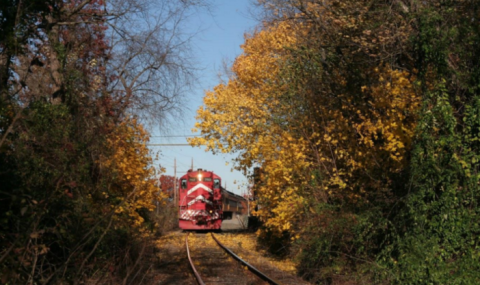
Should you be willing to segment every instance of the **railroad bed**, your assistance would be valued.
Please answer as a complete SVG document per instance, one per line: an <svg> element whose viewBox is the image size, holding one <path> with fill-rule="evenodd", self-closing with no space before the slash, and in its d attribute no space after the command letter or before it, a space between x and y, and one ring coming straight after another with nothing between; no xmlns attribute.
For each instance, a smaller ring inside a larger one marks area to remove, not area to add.
<svg viewBox="0 0 480 285"><path fill-rule="evenodd" d="M220 247L218 246L210 234L197 234L193 240L191 236L186 252L190 249L191 264L197 274L198 284L227 284L238 285L249 284L253 285L268 284L250 272L246 267L242 265L230 255ZM186 241L188 241L188 236L186 236Z"/></svg>
<svg viewBox="0 0 480 285"><path fill-rule="evenodd" d="M196 270L200 279L206 284L236 284L240 285L253 284L310 284L295 276L278 268L255 250L250 247L235 246L236 242L232 245L232 240L241 238L242 236L205 233L188 233L188 246L193 266ZM189 263L186 243L187 237L187 233L182 233L178 232L165 238L165 240L159 241L160 251L159 257L160 263L156 270L158 274L154 284L203 284L197 282ZM225 242L226 246L237 255L237 258L241 258L268 277L258 277L254 270L250 269L245 265L241 263L218 245L213 236L221 243ZM181 240L182 245L178 244Z"/></svg>
<svg viewBox="0 0 480 285"><path fill-rule="evenodd" d="M255 265L241 257L230 249L223 245L216 236L212 232L199 240L196 237L195 241L198 246L197 255L189 252L189 250L193 245L188 243L188 234L186 237L186 244L187 252L192 269L196 277L198 284L214 284L218 283L227 284L271 284L275 285L286 284L306 284L294 276L290 276L281 271L262 264ZM219 263L224 265L219 267Z"/></svg>

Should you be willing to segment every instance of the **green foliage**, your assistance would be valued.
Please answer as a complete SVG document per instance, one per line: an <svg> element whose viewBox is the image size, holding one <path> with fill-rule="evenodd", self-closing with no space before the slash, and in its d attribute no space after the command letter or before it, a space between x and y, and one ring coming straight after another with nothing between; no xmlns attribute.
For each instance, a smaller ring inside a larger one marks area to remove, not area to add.
<svg viewBox="0 0 480 285"><path fill-rule="evenodd" d="M152 180L151 158L146 144L149 135L133 115L127 115L127 111L137 110L140 117L149 108L160 118L182 100L175 100L183 88L177 79L165 82L164 78L189 74L190 67L183 61L183 35L165 27L182 18L184 10L194 4L177 3L162 5L164 21L149 22L155 17L145 19L150 32L129 30L124 24L152 6L140 3L139 10L132 11L126 6L107 14L104 1L36 1L0 0L0 284L82 284L96 273L111 280L115 267L119 268L115 277L122 277L125 284L136 284L135 278L143 278L142 269L137 267L145 252L151 234L160 224L168 228L176 214L173 209L165 212L164 217L152 216L159 190ZM175 68L164 68L170 57L179 63ZM109 29L107 22L111 20L122 29ZM171 46L156 45L167 37ZM139 35L151 34L147 39ZM159 203L157 211L163 206Z"/></svg>
<svg viewBox="0 0 480 285"><path fill-rule="evenodd" d="M14 47L1 34L0 39L0 69L7 74L8 80L1 80L0 107L0 206L0 283L20 284L79 283L99 270L104 274L107 265L116 265L120 260L131 265L130 249L138 244L138 227L134 230L126 223L132 218L115 212L133 191L121 183L125 175L120 177L102 167L101 160L112 158L118 150L107 140L120 129L120 125L127 120L109 100L110 96L105 90L105 82L100 79L100 75L107 77L107 70L98 63L106 57L93 62L91 56L103 55L102 50L104 46L98 33L90 37L84 34L85 38L96 39L94 43L86 41L78 43L67 36L75 31L55 27L63 32L61 40L49 34L51 26L42 30L42 26L37 26L35 32L24 29L26 39L30 39L29 48L35 50L35 54L23 54L19 49L14 64L9 66ZM148 134L142 130L141 139L135 132L131 137L130 163L149 160L144 142ZM27 4L19 8L17 3L10 3L9 8L18 8L20 23L28 18L41 21L44 14L34 16L25 14L24 8L32 13L42 13ZM142 212L145 204L151 205L154 199L149 198L144 204L136 204L135 213ZM137 177L136 182L154 188L153 183L146 183L149 177ZM34 41L38 33L42 34L42 40L49 36L49 41ZM0 23L2 31L9 28L10 22ZM111 191L119 195L108 196L112 188L126 191ZM1 10L0 17L5 17L5 10ZM42 50L44 56L36 54ZM144 145L140 150L136 145ZM145 232L153 230L144 228Z"/></svg>
<svg viewBox="0 0 480 285"><path fill-rule="evenodd" d="M383 217L379 208L360 211L356 214L348 211L340 206L334 206L326 204L318 204L315 209L312 208L307 217L306 227L302 236L295 244L295 248L300 251L298 258L300 262L299 267L299 274L316 284L335 284L343 282L356 282L356 284L370 284L375 281L375 276L380 276L387 271L378 265L374 258L382 248L383 237L387 228L387 220Z"/></svg>
<svg viewBox="0 0 480 285"><path fill-rule="evenodd" d="M16 255L7 258L2 264L0 271L3 278L26 281L25 277L15 275L18 268L34 266L38 262L43 262L41 280L47 280L58 274L57 270L63 269L64 278L73 280L77 277L68 274L72 264L65 264L63 259L73 254L80 241L84 242L84 248L92 248L96 239L101 235L109 220L94 220L100 213L94 206L86 200L86 189L92 189L95 183L90 174L94 162L88 159L88 153L100 145L92 144L87 149L86 138L80 136L81 130L77 130L67 106L50 104L43 99L31 103L28 109L24 111L24 119L19 126L19 131L10 139L16 143L6 152L2 152L2 168L0 172L0 180L10 182L2 185L0 204L0 231L5 247L11 246ZM90 235L85 236L85 228L94 228ZM99 139L98 144L103 143Z"/></svg>
<svg viewBox="0 0 480 285"><path fill-rule="evenodd" d="M419 31L413 40L420 74L420 83L423 88L423 105L420 115L410 168L411 176L405 187L406 196L399 202L400 206L392 217L392 230L389 235L387 244L378 261L392 269L393 279L399 284L478 284L480 280L479 252L480 209L478 203L480 198L479 175L479 115L480 109L478 89L478 46L472 43L479 41L478 19L470 14L478 8L478 4L470 1L459 3L452 1L440 6L432 5L420 10L416 16Z"/></svg>
<svg viewBox="0 0 480 285"><path fill-rule="evenodd" d="M479 257L480 209L478 204L480 193L478 168L479 154L478 143L480 122L479 117L480 107L478 98L467 105L462 128L458 128L457 122L445 88L440 84L438 89L431 92L429 98L425 100L421 119L418 128L419 136L413 152L411 192L406 198L404 207L397 217L397 231L395 243L387 247L388 255L382 258L394 269L397 282L401 284L477 284L480 280L480 268Z"/></svg>
<svg viewBox="0 0 480 285"><path fill-rule="evenodd" d="M332 1L327 5L320 1L262 0L275 18L287 21L300 21L300 26L311 28L304 45L287 49L292 54L276 79L283 88L274 89L283 94L279 99L293 109L288 112L298 120L285 126L299 133L318 132L316 124L341 135L315 136L309 147L313 149L322 143L322 137L339 143L329 145L335 170L342 169L344 161L363 166L340 174L350 175L343 186L355 195L321 195L321 185L326 182L327 159L318 164L302 194L308 197L305 203L308 207L299 224L303 230L297 243L301 272L314 281L327 284L354 281L358 283L437 284L480 284L479 246L480 220L479 158L480 152L480 28L480 1L418 1L387 3L380 1ZM397 148L386 143L388 128L403 141L402 154L389 155L402 158L401 163L391 166L383 151ZM413 85L402 90L389 89L395 82L392 73ZM403 100L404 104L393 112L389 104ZM305 157L314 164L318 152ZM386 64L394 71L381 70L379 62ZM405 115L404 120L388 121L399 114ZM415 95L415 100L407 100L409 93ZM286 118L286 114L279 112L278 119ZM389 90L396 96L388 98ZM369 143L373 148L361 148ZM333 193L343 193L335 187ZM328 117L337 111L339 116ZM360 126L351 131L351 125Z"/></svg>
<svg viewBox="0 0 480 285"><path fill-rule="evenodd" d="M289 254L291 246L291 236L288 231L284 231L280 233L268 230L263 230L258 237L259 244L264 248L271 254L277 258L285 258ZM257 224L261 223L256 219Z"/></svg>

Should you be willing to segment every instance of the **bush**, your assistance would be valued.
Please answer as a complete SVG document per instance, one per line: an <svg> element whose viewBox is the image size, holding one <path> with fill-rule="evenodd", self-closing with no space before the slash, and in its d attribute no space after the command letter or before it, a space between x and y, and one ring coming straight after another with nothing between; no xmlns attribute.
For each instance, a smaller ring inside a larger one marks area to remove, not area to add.
<svg viewBox="0 0 480 285"><path fill-rule="evenodd" d="M369 284L379 281L374 278L377 273L383 271L376 262L374 258L381 248L383 242L386 222L379 211L374 209L356 214L347 212L341 207L324 204L319 206L309 214L300 238L295 244L295 251L299 252L299 273L305 278L315 284L335 284L350 281L360 284Z"/></svg>

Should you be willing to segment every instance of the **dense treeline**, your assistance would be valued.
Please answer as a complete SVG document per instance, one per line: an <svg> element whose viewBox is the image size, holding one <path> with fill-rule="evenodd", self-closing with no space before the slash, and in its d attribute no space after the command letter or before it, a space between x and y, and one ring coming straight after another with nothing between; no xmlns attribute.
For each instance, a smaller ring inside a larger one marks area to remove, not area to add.
<svg viewBox="0 0 480 285"><path fill-rule="evenodd" d="M101 0L69 1L4 0L0 3L0 284L77 284L89 280L129 284L138 284L149 267L139 261L144 257L155 219L151 214L156 204L164 202L166 195L154 186L150 155L146 146L149 136L140 123L141 118L165 119L178 107L177 102L187 86L193 71L187 60L188 43L179 32L181 22L192 3L185 1L105 1Z"/></svg>
<svg viewBox="0 0 480 285"><path fill-rule="evenodd" d="M262 183L256 186L258 209L257 214L264 223L263 237L276 239L282 249L287 248L300 259L299 272L309 279L324 284L339 284L343 282L413 284L476 284L480 282L479 219L480 93L480 3L476 1L349 1L259 0L264 12L264 22L256 32L246 37L242 53L233 63L231 76L205 95L204 106L198 111L198 128L204 137L192 139L193 145L206 145L211 151L238 152L237 167L247 172L253 165L262 167Z"/></svg>

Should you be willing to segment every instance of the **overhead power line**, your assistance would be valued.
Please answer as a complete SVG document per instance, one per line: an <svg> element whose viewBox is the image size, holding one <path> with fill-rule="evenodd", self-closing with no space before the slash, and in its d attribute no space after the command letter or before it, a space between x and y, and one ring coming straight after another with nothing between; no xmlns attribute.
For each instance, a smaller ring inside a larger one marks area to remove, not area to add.
<svg viewBox="0 0 480 285"><path fill-rule="evenodd" d="M202 135L171 135L169 136L151 136L149 137L156 138L178 138L182 137L180 138L189 137L198 137Z"/></svg>
<svg viewBox="0 0 480 285"><path fill-rule="evenodd" d="M147 146L192 146L189 144L147 144Z"/></svg>

